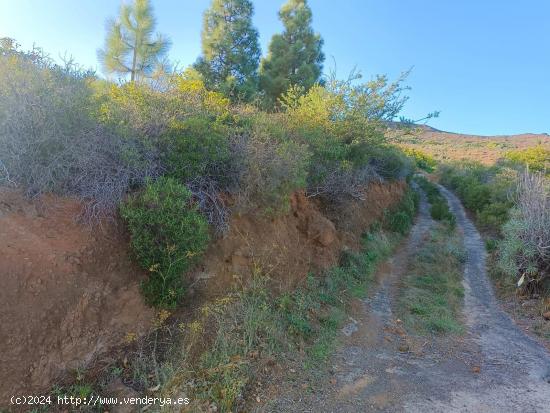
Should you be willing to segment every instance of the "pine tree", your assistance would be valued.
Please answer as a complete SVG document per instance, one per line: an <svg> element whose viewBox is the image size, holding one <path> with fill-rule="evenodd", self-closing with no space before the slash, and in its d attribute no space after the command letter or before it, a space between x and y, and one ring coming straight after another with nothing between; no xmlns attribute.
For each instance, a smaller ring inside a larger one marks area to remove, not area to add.
<svg viewBox="0 0 550 413"><path fill-rule="evenodd" d="M166 38L159 34L154 35L156 20L153 14L153 10L149 0L135 0L130 4L123 4L120 9L120 14L117 20L111 19L107 21L107 34L104 49L98 50L98 57L106 73L110 74L114 73L124 75L130 74L131 81L139 80L145 77L151 76L160 65L165 64L162 60L170 46L170 41Z"/></svg>
<svg viewBox="0 0 550 413"><path fill-rule="evenodd" d="M260 87L263 91L268 104L274 105L278 97L289 89L291 85L298 86L307 91L311 87L319 80L322 72L324 57L322 50L323 41L319 34L315 34L311 26L312 20L312 12L306 0L290 0L279 10L279 17L285 28L282 34L275 34L272 38L267 57L263 59L260 71Z"/></svg>
<svg viewBox="0 0 550 413"><path fill-rule="evenodd" d="M195 68L200 72L207 87L223 93L232 99L250 101L258 90L258 69L260 57L260 48L258 38L258 32L252 25L253 6L251 0L213 0L211 7L205 12L202 35L202 55L195 64Z"/></svg>

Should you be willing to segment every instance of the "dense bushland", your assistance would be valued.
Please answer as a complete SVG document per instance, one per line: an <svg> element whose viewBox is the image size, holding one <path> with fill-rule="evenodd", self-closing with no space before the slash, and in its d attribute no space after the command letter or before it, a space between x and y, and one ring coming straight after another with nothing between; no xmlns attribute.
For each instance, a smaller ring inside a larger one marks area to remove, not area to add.
<svg viewBox="0 0 550 413"><path fill-rule="evenodd" d="M320 197L324 202L339 203L351 198L363 199L366 186L372 181L403 179L412 171L412 161L398 149L387 144L384 136L385 122L395 117L404 104L402 77L392 84L383 76L361 84L357 77L344 81L329 79L324 86L316 85L307 91L293 86L281 99L282 111L270 114L250 105L235 105L218 92L209 91L192 71L163 76L162 82L132 82L118 85L98 78L70 63L60 67L38 49L28 52L20 51L13 42L4 42L0 50L0 169L2 182L20 187L32 197L47 192L76 197L86 203L83 218L92 223L115 216L120 205L133 237L132 245L140 263L151 272L151 283L143 284L150 303L163 306L175 304L166 297L179 297L181 289L175 280L188 268L186 255L201 250L186 234L205 232L197 214L203 215L215 234L226 231L231 210L259 210L272 215L286 211L290 193L303 188L309 197ZM169 231L181 225L181 235ZM404 222L398 225L403 232L409 224ZM157 239L162 232L171 239Z"/></svg>
<svg viewBox="0 0 550 413"><path fill-rule="evenodd" d="M0 50L0 181L21 187L31 197L47 192L76 196L87 201L87 217L95 217L102 213L113 213L130 187L143 184L146 177L156 177L159 172L154 153L147 148L145 142L132 138L125 139L95 117L93 113L95 102L93 90L90 85L94 80L93 74L81 70L70 61L63 66L56 64L39 49L26 52L18 51L11 42L5 41Z"/></svg>
<svg viewBox="0 0 550 413"><path fill-rule="evenodd" d="M513 204L512 199L514 191L514 183L517 177L517 171L511 169L498 166L487 167L477 163L447 164L440 167L441 183L456 192L466 208L474 213L478 224L486 229L498 232L508 218L508 213Z"/></svg>

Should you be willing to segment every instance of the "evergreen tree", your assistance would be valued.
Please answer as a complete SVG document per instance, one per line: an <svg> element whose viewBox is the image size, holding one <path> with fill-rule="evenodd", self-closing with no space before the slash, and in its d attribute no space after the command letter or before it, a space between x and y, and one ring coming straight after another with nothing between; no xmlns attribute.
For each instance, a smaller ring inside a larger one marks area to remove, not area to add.
<svg viewBox="0 0 550 413"><path fill-rule="evenodd" d="M195 64L195 68L200 72L207 87L225 94L234 100L251 100L258 88L258 69L260 57L260 48L258 40L258 32L252 25L253 6L251 0L213 0L211 7L205 12L202 35L202 55Z"/></svg>
<svg viewBox="0 0 550 413"><path fill-rule="evenodd" d="M267 56L262 62L260 73L260 88L264 91L266 99L270 105L274 105L278 97L287 91L291 85L298 86L306 91L319 81L322 72L324 57L322 50L323 41L319 34L315 34L311 26L312 20L312 12L306 0L290 0L279 10L279 16L285 28L283 34L275 34L272 38Z"/></svg>
<svg viewBox="0 0 550 413"><path fill-rule="evenodd" d="M169 40L159 34L153 35L156 23L151 4L149 0L135 0L130 4L123 4L120 9L120 15L117 20L111 19L107 21L107 35L104 49L98 50L98 57L106 73L111 74L115 73L123 75L130 74L131 81L138 80L152 75L159 66L165 64L162 60L168 50L170 44Z"/></svg>

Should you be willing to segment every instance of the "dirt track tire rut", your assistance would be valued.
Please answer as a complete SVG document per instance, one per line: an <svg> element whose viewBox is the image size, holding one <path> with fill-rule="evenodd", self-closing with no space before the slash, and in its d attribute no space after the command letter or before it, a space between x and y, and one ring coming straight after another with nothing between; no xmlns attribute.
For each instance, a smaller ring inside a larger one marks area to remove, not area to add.
<svg viewBox="0 0 550 413"><path fill-rule="evenodd" d="M425 197L422 192L419 215L408 238L380 271L378 287L353 314L354 329L344 329L342 344L332 360L333 378L324 377L321 389L311 394L291 389L270 406L269 411L331 412L404 412L421 413L430 412L493 413L538 413L550 412L550 356L543 346L520 330L501 308L494 295L486 269L486 255L483 240L456 196L444 188L440 188L457 220L457 230L462 233L466 257L463 282L465 290L464 311L465 333L461 336L405 337L393 313L401 281L407 274L407 263L421 244L425 235L433 224ZM416 350L400 351L403 342L421 344Z"/></svg>
<svg viewBox="0 0 550 413"><path fill-rule="evenodd" d="M548 381L550 365L550 356L543 346L520 330L511 319L500 307L487 274L485 246L480 234L466 214L462 205L456 196L441 185L440 190L446 198L457 220L457 227L463 232L466 257L464 276L465 297L464 311L469 340L479 346L480 358L480 374L478 379L465 382L464 389L459 388L451 390L449 399L430 402L405 404L405 410L417 411L468 412L550 412L550 385Z"/></svg>

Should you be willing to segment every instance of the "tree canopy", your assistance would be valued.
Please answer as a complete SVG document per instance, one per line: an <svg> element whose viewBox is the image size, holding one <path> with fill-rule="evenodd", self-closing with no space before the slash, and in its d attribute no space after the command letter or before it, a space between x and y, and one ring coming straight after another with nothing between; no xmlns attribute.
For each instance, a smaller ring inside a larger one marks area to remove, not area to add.
<svg viewBox="0 0 550 413"><path fill-rule="evenodd" d="M205 12L202 35L202 55L195 64L195 68L200 72L207 87L213 90L222 92L233 100L241 100L248 101L252 99L258 87L258 68L261 53L258 38L258 32L252 24L253 6L251 0L213 0L211 7Z"/></svg>
<svg viewBox="0 0 550 413"><path fill-rule="evenodd" d="M152 75L163 63L163 59L170 46L170 41L160 34L154 34L156 23L152 7L149 0L135 0L130 4L123 4L120 9L119 18L107 20L107 34L104 48L98 51L98 57L106 74L130 75L131 81L139 80Z"/></svg>
<svg viewBox="0 0 550 413"><path fill-rule="evenodd" d="M315 33L311 27L312 19L312 12L306 0L290 0L279 10L279 16L284 26L283 33L274 35L269 46L268 56L262 61L260 76L260 86L268 103L272 105L276 103L277 98L287 91L291 85L301 87L306 91L319 81L323 66L324 56L322 49L323 41L319 34Z"/></svg>

